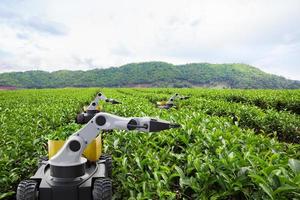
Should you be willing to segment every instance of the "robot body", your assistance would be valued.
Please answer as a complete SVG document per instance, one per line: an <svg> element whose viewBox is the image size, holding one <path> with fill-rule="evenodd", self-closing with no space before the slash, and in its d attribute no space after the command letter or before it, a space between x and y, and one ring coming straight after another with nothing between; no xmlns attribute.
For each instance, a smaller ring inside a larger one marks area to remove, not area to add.
<svg viewBox="0 0 300 200"><path fill-rule="evenodd" d="M17 191L17 200L104 200L110 200L112 197L112 193L111 170L112 170L111 157L103 155L95 162L91 162L81 156L87 145L93 141L101 130L109 131L110 130L136 130L144 132L157 132L172 128L178 128L179 124L172 124L167 121L145 117L133 117L127 118L100 112L95 115L83 128L71 135L60 150L48 161L42 161L39 168L35 174L31 179L23 181L19 184Z"/></svg>

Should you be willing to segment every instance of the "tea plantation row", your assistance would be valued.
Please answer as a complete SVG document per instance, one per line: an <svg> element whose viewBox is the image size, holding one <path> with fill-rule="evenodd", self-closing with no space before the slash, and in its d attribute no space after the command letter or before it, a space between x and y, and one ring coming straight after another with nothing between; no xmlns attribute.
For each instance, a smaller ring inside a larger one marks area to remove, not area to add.
<svg viewBox="0 0 300 200"><path fill-rule="evenodd" d="M248 199L300 199L300 161L299 130L300 121L299 116L292 105L300 99L300 91L228 90L180 89L103 89L96 88L86 89L71 89L35 90L0 91L0 146L0 199L12 197L18 182L35 172L38 158L47 154L46 149L47 138L63 139L81 126L74 124L74 116L81 110L83 105L88 104L93 98L97 91L102 91L108 96L119 100L124 104L118 105L102 104L105 111L124 116L151 116L173 121L181 124L183 128L156 133L147 133L116 131L104 134L104 151L113 155L113 175L114 197L118 199ZM155 101L166 99L175 92L192 97L188 100L176 102L177 107L169 110L160 110L155 107ZM252 102L258 98L269 104L265 108ZM227 98L234 95L242 97L246 101L234 101ZM281 110L273 106L276 101L285 102Z"/></svg>

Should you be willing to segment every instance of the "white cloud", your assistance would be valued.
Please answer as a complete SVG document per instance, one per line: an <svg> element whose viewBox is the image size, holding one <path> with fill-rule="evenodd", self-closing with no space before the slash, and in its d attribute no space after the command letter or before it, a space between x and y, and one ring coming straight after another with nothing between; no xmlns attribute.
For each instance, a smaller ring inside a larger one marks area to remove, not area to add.
<svg viewBox="0 0 300 200"><path fill-rule="evenodd" d="M6 1L0 1L0 71L10 71L34 69L39 69L51 71L61 69L88 69L96 67L106 67L120 65L130 62L135 62L157 60L170 62L176 64L194 62L204 62L221 63L240 62L252 64L268 72L273 73L300 80L299 66L300 44L300 1L296 0L281 1L277 0L228 0L224 1L210 0L192 0L188 1L172 0L149 0L145 1L135 0L121 1L87 0L52 0L44 1L32 0L26 1L16 0Z"/></svg>

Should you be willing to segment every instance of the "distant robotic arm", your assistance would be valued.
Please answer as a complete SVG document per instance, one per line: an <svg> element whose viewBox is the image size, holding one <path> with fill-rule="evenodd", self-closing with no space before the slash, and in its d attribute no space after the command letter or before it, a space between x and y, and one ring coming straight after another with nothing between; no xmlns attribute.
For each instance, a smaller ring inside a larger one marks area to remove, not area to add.
<svg viewBox="0 0 300 200"><path fill-rule="evenodd" d="M180 96L180 95L176 93L177 94L175 94L168 100L167 105L169 103L173 103L175 99L185 100L191 98L188 96Z"/></svg>
<svg viewBox="0 0 300 200"><path fill-rule="evenodd" d="M115 104L119 104L122 103L114 99L108 98L102 93L100 93L102 92L98 93L94 100L94 102L93 100L87 108L87 110L96 110L98 105L99 105L99 101L102 100L109 103Z"/></svg>
<svg viewBox="0 0 300 200"><path fill-rule="evenodd" d="M91 120L95 115L95 114L100 112L101 111L97 108L99 104L99 101L102 100L109 103L116 104L120 104L122 103L114 99L108 98L102 93L100 93L102 92L98 93L94 100L93 100L84 112L77 115L76 118L76 123L81 124L85 124Z"/></svg>
<svg viewBox="0 0 300 200"><path fill-rule="evenodd" d="M181 96L177 93L172 96L171 97L164 105L160 105L157 107L164 109L168 109L174 106L174 102L176 99L185 100L191 98L188 96Z"/></svg>
<svg viewBox="0 0 300 200"><path fill-rule="evenodd" d="M181 100L185 100L190 98L190 96L180 96L179 99Z"/></svg>
<svg viewBox="0 0 300 200"><path fill-rule="evenodd" d="M177 94L175 94L172 96L171 97L167 102L166 104L173 104L176 98L177 99L179 96L179 94L175 93Z"/></svg>

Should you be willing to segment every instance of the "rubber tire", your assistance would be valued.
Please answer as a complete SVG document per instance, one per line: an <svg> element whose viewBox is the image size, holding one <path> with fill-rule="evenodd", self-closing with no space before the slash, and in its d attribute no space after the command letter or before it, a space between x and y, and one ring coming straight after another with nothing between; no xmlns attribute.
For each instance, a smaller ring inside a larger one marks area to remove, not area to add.
<svg viewBox="0 0 300 200"><path fill-rule="evenodd" d="M37 194L38 188L38 183L36 181L32 180L24 180L20 182L17 189L16 199L19 200L37 200L38 198Z"/></svg>
<svg viewBox="0 0 300 200"><path fill-rule="evenodd" d="M112 159L111 155L105 154L103 154L100 156L100 160L105 160L106 175L108 178L112 178Z"/></svg>
<svg viewBox="0 0 300 200"><path fill-rule="evenodd" d="M112 198L112 183L111 179L107 178L99 178L94 181L92 193L93 200L111 200Z"/></svg>

